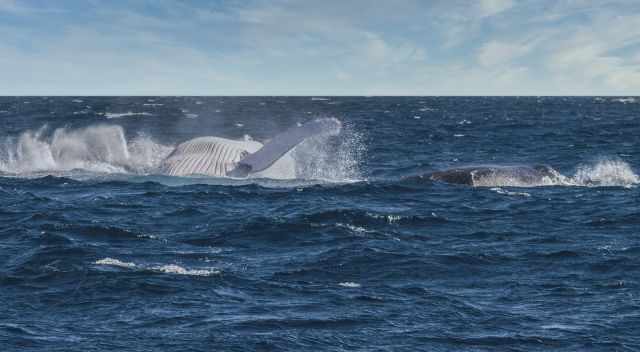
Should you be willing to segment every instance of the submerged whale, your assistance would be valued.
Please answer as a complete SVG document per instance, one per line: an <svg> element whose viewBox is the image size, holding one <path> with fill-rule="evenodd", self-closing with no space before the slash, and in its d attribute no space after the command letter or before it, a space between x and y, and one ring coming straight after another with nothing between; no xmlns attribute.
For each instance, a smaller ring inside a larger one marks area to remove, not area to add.
<svg viewBox="0 0 640 352"><path fill-rule="evenodd" d="M340 133L341 127L340 121L334 118L315 119L302 125L295 126L274 137L265 144L251 140L240 141L217 137L199 137L180 144L173 151L161 164L160 169L163 173L174 176L201 175L221 177L246 177L250 175L260 175L274 168L282 178L295 178L295 170L293 157L288 152L307 139L321 135L336 135Z"/></svg>
<svg viewBox="0 0 640 352"><path fill-rule="evenodd" d="M429 179L446 183L467 185L474 186L533 186L553 184L555 180L557 180L563 176L550 166L542 164L535 165L501 166L492 165L470 166L454 168L433 172L427 175Z"/></svg>

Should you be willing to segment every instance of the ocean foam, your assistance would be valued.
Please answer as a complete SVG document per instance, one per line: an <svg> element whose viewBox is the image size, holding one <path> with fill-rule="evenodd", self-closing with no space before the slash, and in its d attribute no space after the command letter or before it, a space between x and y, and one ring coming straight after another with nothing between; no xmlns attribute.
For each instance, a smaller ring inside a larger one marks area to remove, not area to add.
<svg viewBox="0 0 640 352"><path fill-rule="evenodd" d="M107 257L94 262L94 264L99 265L113 266L117 267L130 269L137 268L144 270L149 270L162 273L179 275L198 276L208 276L220 274L220 270L211 268L203 269L188 269L178 265L172 264L153 266L148 266L137 264L130 262L124 262L117 259Z"/></svg>
<svg viewBox="0 0 640 352"><path fill-rule="evenodd" d="M342 282L337 285L348 288L360 288L361 286L361 284L353 282Z"/></svg>
<svg viewBox="0 0 640 352"><path fill-rule="evenodd" d="M150 268L152 270L164 273L171 274L181 275L196 276L207 276L220 274L220 270L210 269L187 269L183 267L173 264L158 266Z"/></svg>
<svg viewBox="0 0 640 352"><path fill-rule="evenodd" d="M129 262L124 262L117 259L107 257L96 261L94 264L99 265L103 265L120 267L125 268L135 268L136 264Z"/></svg>

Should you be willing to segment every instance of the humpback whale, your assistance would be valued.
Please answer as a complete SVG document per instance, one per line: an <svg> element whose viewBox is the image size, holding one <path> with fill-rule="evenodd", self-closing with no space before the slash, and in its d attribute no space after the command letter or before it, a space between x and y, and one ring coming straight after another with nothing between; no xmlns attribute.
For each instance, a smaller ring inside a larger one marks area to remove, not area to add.
<svg viewBox="0 0 640 352"><path fill-rule="evenodd" d="M557 179L563 176L550 166L542 164L537 165L503 166L487 165L459 167L433 172L427 175L431 180L454 184L458 184L474 186L533 186L551 184Z"/></svg>
<svg viewBox="0 0 640 352"><path fill-rule="evenodd" d="M257 141L250 140L240 141L217 137L199 137L179 144L173 151L161 164L160 169L163 173L174 176L201 175L223 177L246 177L253 174L259 174L267 169L276 168L284 169L285 177L290 178L295 177L293 158L288 152L307 139L319 135L338 135L341 129L341 122L333 117L313 120L302 125L292 127L263 144Z"/></svg>

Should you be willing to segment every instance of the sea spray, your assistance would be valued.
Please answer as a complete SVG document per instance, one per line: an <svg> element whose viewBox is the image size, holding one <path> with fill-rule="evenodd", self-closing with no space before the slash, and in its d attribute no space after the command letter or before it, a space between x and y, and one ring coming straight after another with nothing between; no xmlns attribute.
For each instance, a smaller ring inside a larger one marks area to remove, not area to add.
<svg viewBox="0 0 640 352"><path fill-rule="evenodd" d="M140 171L153 169L173 148L156 143L142 134L128 143L121 125L97 125L73 130L62 128L57 129L48 137L46 126L34 131L26 131L17 138L5 137L0 155L0 170L5 173L21 175L27 175L31 173L66 171L77 169L101 173L124 173L132 171Z"/></svg>
<svg viewBox="0 0 640 352"><path fill-rule="evenodd" d="M298 178L305 179L312 179L337 182L346 182L357 181L363 179L361 168L361 162L364 158L366 150L363 135L357 132L349 126L343 126L342 133L338 136L320 136L306 140L294 150L294 157L296 161L296 170Z"/></svg>
<svg viewBox="0 0 640 352"><path fill-rule="evenodd" d="M631 166L627 163L621 160L615 159L602 159L591 165L588 164L579 166L573 178L576 185L607 186L618 186L629 187L640 183L640 176L634 172Z"/></svg>

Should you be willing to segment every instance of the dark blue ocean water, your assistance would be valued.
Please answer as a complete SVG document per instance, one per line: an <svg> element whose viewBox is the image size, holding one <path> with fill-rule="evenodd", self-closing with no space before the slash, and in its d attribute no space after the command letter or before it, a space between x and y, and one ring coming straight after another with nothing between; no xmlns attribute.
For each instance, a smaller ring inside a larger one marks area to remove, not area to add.
<svg viewBox="0 0 640 352"><path fill-rule="evenodd" d="M284 351L429 351L640 350L640 98L610 97L370 97L313 98L309 97L0 97L0 351ZM171 177L158 174L157 165L178 142L206 135L267 140L287 127L319 117L337 117L345 124L342 135L303 144L295 152L296 180ZM502 179L483 187L445 184L416 176L451 167L481 164L507 165L547 163L563 176L540 185L514 185Z"/></svg>

